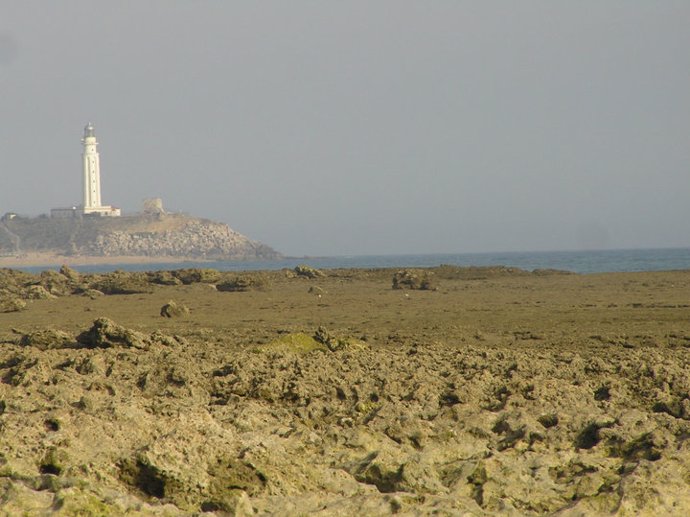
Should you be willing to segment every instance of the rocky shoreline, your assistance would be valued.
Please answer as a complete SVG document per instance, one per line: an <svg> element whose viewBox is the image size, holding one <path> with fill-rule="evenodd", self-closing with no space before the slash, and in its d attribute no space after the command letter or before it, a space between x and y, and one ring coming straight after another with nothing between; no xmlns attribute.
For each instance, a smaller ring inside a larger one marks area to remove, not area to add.
<svg viewBox="0 0 690 517"><path fill-rule="evenodd" d="M39 254L80 258L85 257L110 257L111 261L118 257L166 258L173 257L195 260L227 260L270 259L279 258L280 254L268 246L252 240L224 224L180 214L141 214L121 217L27 218L17 217L0 221L0 264L20 260L26 255Z"/></svg>
<svg viewBox="0 0 690 517"><path fill-rule="evenodd" d="M68 268L36 275L1 269L0 301L22 300L23 304L0 314L0 497L5 512L38 515L389 515L685 515L690 509L690 304L687 299L690 272L578 275L499 268L458 268L446 266L424 270L315 270L307 266L275 272L224 273L205 268L137 273L80 274Z"/></svg>
<svg viewBox="0 0 690 517"><path fill-rule="evenodd" d="M6 268L51 267L57 269L64 264L69 264L73 266L96 265L152 264L161 263L170 263L172 264L193 261L198 262L204 262L197 257L185 256L156 256L150 257L146 256L116 255L103 256L79 255L71 255L67 256L53 253L26 253L19 256L4 256L0 257L0 268ZM214 260L207 259L210 264Z"/></svg>

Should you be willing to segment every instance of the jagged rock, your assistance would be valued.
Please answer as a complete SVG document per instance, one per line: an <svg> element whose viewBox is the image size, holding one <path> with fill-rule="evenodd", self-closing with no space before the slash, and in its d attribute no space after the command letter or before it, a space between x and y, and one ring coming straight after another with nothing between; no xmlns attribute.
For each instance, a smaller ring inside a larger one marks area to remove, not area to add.
<svg viewBox="0 0 690 517"><path fill-rule="evenodd" d="M434 290L434 288L431 273L426 271L406 270L400 270L394 274L392 281L392 289Z"/></svg>
<svg viewBox="0 0 690 517"><path fill-rule="evenodd" d="M254 275L245 275L237 276L216 284L216 288L218 291L231 292L242 292L254 289L260 289L265 287L267 283L265 279L260 276Z"/></svg>
<svg viewBox="0 0 690 517"><path fill-rule="evenodd" d="M315 341L324 345L331 351L333 352L341 350L348 350L353 351L366 349L367 345L363 342L351 337L343 337L332 335L324 326L319 326L313 337Z"/></svg>
<svg viewBox="0 0 690 517"><path fill-rule="evenodd" d="M169 318L179 317L183 317L189 314L189 308L182 304L178 304L172 300L162 306L160 313L161 316Z"/></svg>
<svg viewBox="0 0 690 517"><path fill-rule="evenodd" d="M193 482L189 472L183 472L173 459L159 453L153 445L140 451L130 458L119 461L120 480L145 495L155 499L165 499L173 502L179 507L189 511L220 512L224 515L252 515L250 503L247 494L259 494L267 483L262 474L250 465L237 460L220 458L208 466L208 473L201 469L201 465L185 465L186 469L198 472L199 476L210 477L211 483L201 485Z"/></svg>
<svg viewBox="0 0 690 517"><path fill-rule="evenodd" d="M147 280L145 274L141 273L129 273L121 271L115 271L115 272L105 275L90 285L90 289L95 289L107 295L128 294L149 293L153 290L151 285Z"/></svg>
<svg viewBox="0 0 690 517"><path fill-rule="evenodd" d="M49 448L42 460L39 467L40 472L44 474L60 475L65 469L68 458L68 453L63 449L59 449L53 446L54 447Z"/></svg>
<svg viewBox="0 0 690 517"><path fill-rule="evenodd" d="M75 270L71 268L68 265L64 264L60 267L59 273L67 278L71 282L76 283L80 281L80 274Z"/></svg>
<svg viewBox="0 0 690 517"><path fill-rule="evenodd" d="M187 269L183 269L172 271L172 275L186 285L196 283L214 283L218 281L221 275L218 270L203 268L189 268Z"/></svg>
<svg viewBox="0 0 690 517"><path fill-rule="evenodd" d="M177 335L173 336L166 335L159 330L155 330L150 336L148 340L149 342L169 347L182 345L186 345L188 344L185 338Z"/></svg>
<svg viewBox="0 0 690 517"><path fill-rule="evenodd" d="M229 280L216 284L216 290L223 292L242 292L250 290L252 286L252 282L249 278L237 277L237 278Z"/></svg>
<svg viewBox="0 0 690 517"><path fill-rule="evenodd" d="M81 290L77 293L82 295L91 299L95 299L99 297L104 296L103 292L96 289L93 289L87 288L82 290Z"/></svg>
<svg viewBox="0 0 690 517"><path fill-rule="evenodd" d="M294 272L295 272L297 276L304 277L313 279L326 276L323 272L317 269L307 265L299 265L294 268Z"/></svg>
<svg viewBox="0 0 690 517"><path fill-rule="evenodd" d="M19 298L12 297L0 299L0 313L4 313L17 312L25 309L27 305L25 301Z"/></svg>
<svg viewBox="0 0 690 517"><path fill-rule="evenodd" d="M148 280L152 283L162 285L181 285L183 282L170 271L155 271L153 272L148 272L147 274Z"/></svg>
<svg viewBox="0 0 690 517"><path fill-rule="evenodd" d="M214 506L216 510L233 511L237 503L237 497L243 495L253 495L261 493L266 485L266 479L263 474L250 464L246 463L234 458L221 457L209 466L209 473L212 477L212 481L209 487L209 503L205 507ZM233 487L230 491L227 487Z"/></svg>
<svg viewBox="0 0 690 517"><path fill-rule="evenodd" d="M89 348L131 347L136 348L145 348L148 344L147 339L143 334L120 326L110 319L103 317L95 320L93 326L88 330L82 333L77 336L77 341Z"/></svg>
<svg viewBox="0 0 690 517"><path fill-rule="evenodd" d="M46 288L41 285L32 285L27 288L26 293L26 299L49 299L56 298L56 296L50 293Z"/></svg>
<svg viewBox="0 0 690 517"><path fill-rule="evenodd" d="M70 294L71 290L70 282L68 278L55 271L49 270L41 271L40 278L40 284L50 293L57 296L64 296Z"/></svg>
<svg viewBox="0 0 690 517"><path fill-rule="evenodd" d="M91 375L89 374L103 375L106 371L106 363L104 357L101 355L94 355L92 356L88 356L79 361L76 365L76 371L83 375Z"/></svg>
<svg viewBox="0 0 690 517"><path fill-rule="evenodd" d="M25 346L31 346L41 350L68 348L76 346L74 337L64 331L52 329L47 329L33 332L23 335L20 340L20 345Z"/></svg>
<svg viewBox="0 0 690 517"><path fill-rule="evenodd" d="M559 422L559 417L555 414L545 414L538 417L537 420L544 428L551 428L557 426Z"/></svg>
<svg viewBox="0 0 690 517"><path fill-rule="evenodd" d="M15 294L19 294L22 286L36 282L36 278L34 275L19 270L15 270L7 268L0 268L0 285L4 291Z"/></svg>

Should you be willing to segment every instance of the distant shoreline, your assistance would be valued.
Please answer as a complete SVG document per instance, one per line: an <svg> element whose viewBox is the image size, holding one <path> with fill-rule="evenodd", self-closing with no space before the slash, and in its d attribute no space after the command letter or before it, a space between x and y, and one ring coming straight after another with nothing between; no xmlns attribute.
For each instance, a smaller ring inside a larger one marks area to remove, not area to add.
<svg viewBox="0 0 690 517"><path fill-rule="evenodd" d="M528 271L539 269L553 269L578 273L598 273L652 271L690 271L690 248L671 249L582 251L578 252L521 252L401 255L379 255L327 257L236 258L228 260L182 256L128 256L110 255L106 256L64 255L32 252L22 256L0 256L0 267L34 270L42 268L57 269L64 263L79 270L91 272L105 272L120 269L128 271L144 271L152 269L208 268L224 271L247 271L291 269L302 263L320 269L343 269L417 268L436 267L442 265L466 267L502 266L519 268Z"/></svg>
<svg viewBox="0 0 690 517"><path fill-rule="evenodd" d="M69 266L110 265L125 264L144 264L167 263L204 262L214 262L214 260L191 257L168 256L71 256L46 253L36 253L32 252L21 256L10 256L0 257L0 267L10 268L17 267L58 267L65 264Z"/></svg>

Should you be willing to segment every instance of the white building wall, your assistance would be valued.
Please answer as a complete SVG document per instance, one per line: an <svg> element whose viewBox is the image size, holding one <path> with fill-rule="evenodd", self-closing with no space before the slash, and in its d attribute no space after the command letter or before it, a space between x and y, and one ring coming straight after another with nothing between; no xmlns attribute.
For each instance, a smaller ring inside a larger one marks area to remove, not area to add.
<svg viewBox="0 0 690 517"><path fill-rule="evenodd" d="M83 165L84 169L84 208L87 209L101 207L100 171L99 156L97 149L97 142L95 137L91 136L84 137Z"/></svg>

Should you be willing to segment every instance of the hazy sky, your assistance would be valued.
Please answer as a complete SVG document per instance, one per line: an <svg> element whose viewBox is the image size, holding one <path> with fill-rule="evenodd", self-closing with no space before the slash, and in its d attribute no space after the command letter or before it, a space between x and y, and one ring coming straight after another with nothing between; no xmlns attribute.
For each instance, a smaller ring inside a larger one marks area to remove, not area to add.
<svg viewBox="0 0 690 517"><path fill-rule="evenodd" d="M92 1L0 1L0 210L34 215L81 202L81 137L85 123L93 121L100 143L103 201L135 212L145 197L162 197L166 208L218 220L287 254L333 255L690 246L690 1L674 1L402 1Z"/></svg>

